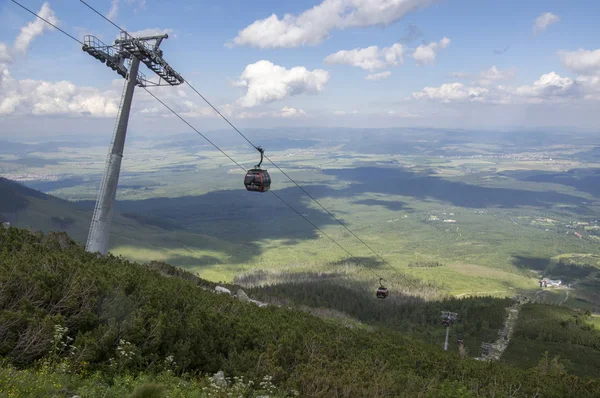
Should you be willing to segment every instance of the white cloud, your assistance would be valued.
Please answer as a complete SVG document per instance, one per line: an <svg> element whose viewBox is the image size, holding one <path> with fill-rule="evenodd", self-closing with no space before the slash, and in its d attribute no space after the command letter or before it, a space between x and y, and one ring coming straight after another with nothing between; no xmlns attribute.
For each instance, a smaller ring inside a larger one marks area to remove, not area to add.
<svg viewBox="0 0 600 398"><path fill-rule="evenodd" d="M52 82L30 79L19 80L12 77L8 67L12 59L12 48L0 41L0 116L5 121L34 120L30 116L38 116L37 121L49 116L54 120L75 117L114 118L117 114L124 79L114 78L107 90L91 87L82 87L67 81ZM288 69L265 62L249 65L239 83L249 89L245 99L268 103L268 99L281 97L277 90L283 84L285 96L321 91L328 78L327 72L318 70L310 71L303 67ZM186 87L154 88L155 93L179 114L187 118L219 118L213 109L203 105L200 99ZM256 119L265 118L290 119L309 116L303 109L286 106L278 110L250 113L241 111L236 105L225 104L218 106L221 113L227 117ZM169 118L173 115L144 91L137 89L131 115L144 114L144 119L161 118ZM32 41L45 31L31 28L31 22L22 31L17 42L25 52ZM153 29L132 33L142 35L150 35L170 30ZM261 71L270 75L269 77L261 76ZM47 8L45 13L51 12Z"/></svg>
<svg viewBox="0 0 600 398"><path fill-rule="evenodd" d="M194 119L220 119L219 115L210 107L205 105L204 103L194 92L187 88L176 89L172 87L165 87L151 90L171 108L181 116L189 120ZM261 107L256 111L243 107L238 104L220 104L215 101L215 105L219 112L228 118L233 119L247 120L270 119L291 119L308 117L308 113L304 110L299 108L287 106L276 109L269 109L266 107ZM145 118L156 118L173 117L172 113L144 91L141 90L136 92L136 97L132 109L132 114L143 113Z"/></svg>
<svg viewBox="0 0 600 398"><path fill-rule="evenodd" d="M137 2L139 6L140 9L144 9L146 6L146 0L127 0L128 4L133 4Z"/></svg>
<svg viewBox="0 0 600 398"><path fill-rule="evenodd" d="M79 87L67 81L61 81L55 83L31 79L19 80L13 79L5 66L1 72L2 82L0 89L0 115L7 115L11 114L22 115L85 115L101 117L113 117L117 114L118 106L118 92L102 92L96 88L86 87Z"/></svg>
<svg viewBox="0 0 600 398"><path fill-rule="evenodd" d="M111 6L106 16L109 19L115 19L117 15L119 6L119 0L111 0Z"/></svg>
<svg viewBox="0 0 600 398"><path fill-rule="evenodd" d="M555 97L567 96L574 94L574 86L575 82L569 77L562 77L553 71L542 76L530 86L522 86L516 89L516 93L523 96L544 99Z"/></svg>
<svg viewBox="0 0 600 398"><path fill-rule="evenodd" d="M289 118L305 116L308 116L306 112L303 110L290 107L283 107L279 113L281 117Z"/></svg>
<svg viewBox="0 0 600 398"><path fill-rule="evenodd" d="M291 96L303 94L315 94L321 92L324 88L328 81L329 75L327 71L319 69L311 71L302 66L298 66L288 69L265 60L261 60L253 64L249 64L242 73L238 82L235 83L236 86L246 88L246 94L237 101L243 107L251 107L276 101Z"/></svg>
<svg viewBox="0 0 600 398"><path fill-rule="evenodd" d="M541 14L534 22L533 29L534 34L540 33L544 31L547 27L553 24L558 22L560 19L558 16L549 12Z"/></svg>
<svg viewBox="0 0 600 398"><path fill-rule="evenodd" d="M307 117L308 115L304 110L290 107L283 107L281 110L277 111L252 112L244 111L238 113L234 113L233 117L240 119L250 119L273 118L288 118Z"/></svg>
<svg viewBox="0 0 600 398"><path fill-rule="evenodd" d="M479 78L479 84L484 85L490 85L498 81L509 80L513 78L516 74L516 69L511 69L501 70L495 66L490 67L492 68L480 73Z"/></svg>
<svg viewBox="0 0 600 398"><path fill-rule="evenodd" d="M337 110L333 112L334 115L339 116L349 115L351 114L355 115L359 113L357 110L349 111L339 110Z"/></svg>
<svg viewBox="0 0 600 398"><path fill-rule="evenodd" d="M416 62L420 65L433 64L435 60L437 52L441 49L447 48L450 43L450 39L445 37L438 42L432 42L426 45L419 45L412 55Z"/></svg>
<svg viewBox="0 0 600 398"><path fill-rule="evenodd" d="M53 28L45 22L38 18L36 18L20 29L20 32L15 41L14 46L15 50L24 53L26 52L31 42L38 36L42 35L45 30L52 30ZM55 15L48 2L44 2L38 13L38 15L55 25L58 25L58 20Z"/></svg>
<svg viewBox="0 0 600 398"><path fill-rule="evenodd" d="M171 108L184 118L218 119L219 115L210 107L205 105L203 101L192 91L188 88L176 89L172 87L166 87L159 89L153 89L154 93ZM256 111L251 111L237 104L214 104L220 113L231 119L236 119L251 120L272 118L275 119L288 119L308 117L307 113L304 109L286 106L276 110L270 109L263 107ZM143 113L145 118L160 117L173 117L172 113L144 91L138 91L132 109L132 113Z"/></svg>
<svg viewBox="0 0 600 398"><path fill-rule="evenodd" d="M479 87L470 87L466 86L461 83L447 83L437 87L425 87L422 91L413 93L412 96L416 99L425 99L436 100L447 103L453 101L482 101L484 97L489 91L487 88Z"/></svg>
<svg viewBox="0 0 600 398"><path fill-rule="evenodd" d="M87 115L104 117L116 115L118 104L118 91L102 92L96 88L86 87L79 87L67 81L61 81L55 83L31 79L17 80L12 77L7 64L12 61L11 50L6 44L0 42L0 63L0 80L0 115ZM48 30L48 25L36 18L21 28L14 44L14 50L25 54L33 40ZM59 21L46 1L39 10L39 15L56 25Z"/></svg>
<svg viewBox="0 0 600 398"><path fill-rule="evenodd" d="M560 51L559 55L564 66L577 73L584 75L600 75L600 49L589 51L580 49L576 51Z"/></svg>
<svg viewBox="0 0 600 398"><path fill-rule="evenodd" d="M416 113L409 112L404 110L376 109L378 110L366 110L359 112L356 110L351 111L337 110L333 112L333 115L338 116L358 115L362 116L373 117L383 117L397 119L422 118L422 116Z"/></svg>
<svg viewBox="0 0 600 398"><path fill-rule="evenodd" d="M584 99L589 100L600 101L600 75L595 76L580 76L576 78L575 83L580 93Z"/></svg>
<svg viewBox="0 0 600 398"><path fill-rule="evenodd" d="M470 78L474 75L464 72L453 72L448 75L451 77L456 77L454 78L465 79Z"/></svg>
<svg viewBox="0 0 600 398"><path fill-rule="evenodd" d="M397 118L421 118L422 116L418 114L404 111L400 111L391 110L384 112L384 115Z"/></svg>
<svg viewBox="0 0 600 398"><path fill-rule="evenodd" d="M128 32L131 36L135 37L156 36L156 35L169 34L169 38L173 38L176 36L171 34L173 30L171 29L149 28L141 30L138 31Z"/></svg>
<svg viewBox="0 0 600 398"><path fill-rule="evenodd" d="M575 79L561 76L554 72L550 72L542 75L530 85L523 85L516 87L497 85L482 86L474 84L469 86L461 83L447 83L437 87L426 87L421 91L412 94L412 98L433 100L446 103L451 102L477 102L497 104L518 104L555 103L564 103L568 101L593 100L600 99L600 76L580 76Z"/></svg>
<svg viewBox="0 0 600 398"><path fill-rule="evenodd" d="M450 76L460 79L470 79L473 83L484 86L488 86L496 83L500 81L509 80L515 77L516 73L516 68L502 70L496 67L497 66L493 66L488 69L477 74L473 74L462 72L455 72L450 74Z"/></svg>
<svg viewBox="0 0 600 398"><path fill-rule="evenodd" d="M375 81L385 79L392 75L390 71L383 71L385 72L376 73L367 75L365 78L366 80L370 80Z"/></svg>
<svg viewBox="0 0 600 398"><path fill-rule="evenodd" d="M327 64L345 64L350 65L371 71L377 69L398 65L403 63L403 46L396 43L390 47L386 47L379 50L377 46L372 46L365 48L358 48L351 50L342 50L328 56L323 60Z"/></svg>
<svg viewBox="0 0 600 398"><path fill-rule="evenodd" d="M120 4L119 0L109 0L111 1L111 5L109 10L107 14L106 13L106 18L112 20L116 19L119 10ZM137 3L139 9L144 9L146 5L146 0L126 0L127 5L134 5L134 7Z"/></svg>
<svg viewBox="0 0 600 398"><path fill-rule="evenodd" d="M5 43L1 42L0 43L0 63L8 63L12 61L11 49Z"/></svg>
<svg viewBox="0 0 600 398"><path fill-rule="evenodd" d="M264 19L256 21L240 31L229 45L245 45L263 48L289 48L301 46L318 44L328 37L332 30L381 25L385 26L397 21L405 15L421 6L426 6L435 0L324 0L323 2L298 15L286 14L281 18L274 14Z"/></svg>

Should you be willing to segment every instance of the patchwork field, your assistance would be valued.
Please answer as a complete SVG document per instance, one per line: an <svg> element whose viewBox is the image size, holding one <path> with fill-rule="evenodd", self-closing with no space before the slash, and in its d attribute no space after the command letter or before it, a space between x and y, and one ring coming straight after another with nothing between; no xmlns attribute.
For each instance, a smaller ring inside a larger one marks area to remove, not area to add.
<svg viewBox="0 0 600 398"><path fill-rule="evenodd" d="M119 214L111 239L111 252L139 261L160 260L187 268L210 280L231 281L235 276L254 270L326 271L349 256L322 233L327 234L360 260L360 266L373 267L385 279L402 287L400 273L437 283L443 290L456 295L508 295L540 289L536 280L547 274L574 284L569 296L558 294L552 300L583 308L598 309L600 300L594 291L600 256L600 156L597 152L598 136L510 135L482 136L460 132L373 132L369 138L362 134L331 132L328 139L305 132L295 140L281 138L270 131L253 132L271 159L395 268L382 264L372 253L266 161L263 165L272 174L274 191L317 226L318 230L270 193L258 194L244 191L242 180L244 172L194 137L158 140L135 140L128 144L120 181L117 210ZM84 241L105 159L106 144L82 146L64 143L47 152L32 144L32 152L0 153L0 173L49 194L75 202L83 214L74 218L71 228L77 228L76 238ZM45 222L42 213L53 213L40 202L23 211L3 214L21 225L47 229L57 224ZM256 154L215 135L230 155L249 168L258 161ZM434 268L414 264L441 263Z"/></svg>

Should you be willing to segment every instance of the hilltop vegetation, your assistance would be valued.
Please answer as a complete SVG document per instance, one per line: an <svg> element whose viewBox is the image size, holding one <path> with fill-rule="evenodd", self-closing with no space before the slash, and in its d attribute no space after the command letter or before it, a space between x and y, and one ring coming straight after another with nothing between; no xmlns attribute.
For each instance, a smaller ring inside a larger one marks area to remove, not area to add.
<svg viewBox="0 0 600 398"><path fill-rule="evenodd" d="M522 308L510 343L503 357L504 361L527 368L533 366L547 355L554 357L560 357L563 365L570 373L581 375L598 375L600 368L600 330L595 329L590 311L575 311L568 308L542 304L526 304Z"/></svg>
<svg viewBox="0 0 600 398"><path fill-rule="evenodd" d="M259 300L301 307L334 309L365 323L408 333L437 347L442 347L445 336L445 329L441 324L441 311L450 311L459 313L459 321L452 327L451 334L452 344L449 350L458 352L457 345L453 343L461 336L471 356L477 356L482 342L497 339L498 330L502 328L507 314L506 309L511 303L513 299L506 298L502 299L490 297L458 298L448 297L438 300L425 300L421 298L403 295L403 290L391 290L390 296L384 301L376 299L374 294L375 284L370 291L367 285L349 281L345 282L337 280L312 280L314 281L291 282L251 288L247 291Z"/></svg>
<svg viewBox="0 0 600 398"><path fill-rule="evenodd" d="M526 371L495 363L486 364L435 349L411 337L388 330L349 329L334 325L300 311L272 306L261 308L225 295L217 295L204 290L193 277L166 276L156 267L133 263L118 257L89 254L63 234L41 234L10 228L0 230L0 354L3 365L0 374L0 388L9 395L27 396L90 392L89 396L124 396L142 381L153 380L160 385L143 387L161 389L160 384L174 396L184 396L184 389L195 390L194 396L205 396L199 391L204 375L223 370L227 376L236 376L268 383L255 388L248 386L243 394L254 396L266 388L273 390L275 396L298 393L302 396L428 396L451 397L497 396L592 397L600 394L600 381L583 379L566 374L557 364L548 363Z"/></svg>
<svg viewBox="0 0 600 398"><path fill-rule="evenodd" d="M597 187L599 179L596 151L598 137L544 133L493 133L419 129L295 129L291 130L253 130L250 134L264 145L270 158L379 254L405 274L424 281L433 281L448 294L512 296L520 291L536 289L538 275L529 271L549 272L535 263L550 265L560 256L599 256ZM231 281L238 275L252 270L313 272L328 271L329 265L345 258L346 253L272 195L256 195L243 190L243 171L233 168L230 161L193 136L186 135L129 141L120 182L109 250L134 261L162 261L188 269L206 279ZM26 182L28 186L62 198L85 201L63 207L50 200L32 200L30 206L19 211L15 225L48 231L63 229L81 244L85 240L107 150L92 143L40 147L15 149L13 156L0 154L0 173L10 176L40 179ZM330 236L368 264L378 266L371 253L272 166L273 190ZM257 162L256 152L242 149L234 136L213 132L237 161L249 167ZM596 309L600 300L593 288L579 282L566 304ZM591 257L583 270L600 269L600 263Z"/></svg>
<svg viewBox="0 0 600 398"><path fill-rule="evenodd" d="M536 289L538 276L562 273L575 279L592 268L600 270L597 186L600 179L597 158L598 137L578 134L478 132L420 129L322 129L258 130L251 132L283 170L390 263L416 279L435 283L446 293L457 295L479 295L512 296L524 290ZM206 279L231 281L237 276L252 270L308 272L328 271L329 265L344 259L346 253L272 195L258 195L246 192L242 183L243 171L233 167L230 161L195 137L185 135L129 141L118 192L109 250L134 261L162 261L188 269ZM85 240L107 149L94 143L53 145L17 148L9 155L0 154L0 171L5 175L28 179L27 186L67 199L82 200L72 212L50 200L31 200L31 206L8 215L19 215L13 225L46 231L63 229L81 244ZM371 253L271 165L273 190L323 231L371 265L379 266ZM255 165L257 152L243 149L231 135L211 132L241 165ZM595 310L600 302L592 287L578 282L566 304ZM560 256L577 256L586 260L580 273L574 273L571 264L550 270Z"/></svg>

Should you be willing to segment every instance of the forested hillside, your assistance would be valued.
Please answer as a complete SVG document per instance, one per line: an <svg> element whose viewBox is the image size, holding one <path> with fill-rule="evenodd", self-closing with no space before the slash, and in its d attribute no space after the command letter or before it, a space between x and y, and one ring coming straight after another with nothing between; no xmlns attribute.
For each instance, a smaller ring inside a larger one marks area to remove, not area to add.
<svg viewBox="0 0 600 398"><path fill-rule="evenodd" d="M579 375L598 375L600 367L600 331L593 325L590 311L575 311L571 309L554 305L536 304L525 304L521 310L514 334L503 359L507 362L525 367L534 366L544 355L559 356L566 369L571 373Z"/></svg>
<svg viewBox="0 0 600 398"><path fill-rule="evenodd" d="M541 366L524 371L503 364L479 362L441 351L406 335L387 330L363 330L340 327L299 311L271 306L263 308L204 290L196 281L162 273L156 267L132 263L120 258L90 254L63 234L40 234L13 228L1 229L0 234L0 354L3 364L0 382L1 393L12 392L12 396L57 396L84 391L103 391L98 396L120 396L131 393L138 383L154 379L158 385L145 387L171 391L171 396L205 396L201 389L203 376L223 370L226 376L257 380L256 387L246 386L243 394L254 396L269 388L274 397L295 394L302 396L500 396L591 397L600 394L600 381L582 379L567 374L556 366Z"/></svg>
<svg viewBox="0 0 600 398"><path fill-rule="evenodd" d="M477 356L482 342L495 340L504 323L507 314L506 309L511 303L512 299L501 299L489 297L459 298L448 298L437 301L426 301L422 299L403 295L402 292L392 291L390 297L384 301L378 300L375 296L374 292L339 281L311 281L313 282L285 283L252 288L248 291L260 300L316 308L328 308L343 312L363 322L409 333L433 345L443 347L445 329L441 324L441 311L451 311L459 314L458 322L454 324L451 330L451 337L454 343L461 336L471 356ZM450 350L458 352L457 344L451 344Z"/></svg>

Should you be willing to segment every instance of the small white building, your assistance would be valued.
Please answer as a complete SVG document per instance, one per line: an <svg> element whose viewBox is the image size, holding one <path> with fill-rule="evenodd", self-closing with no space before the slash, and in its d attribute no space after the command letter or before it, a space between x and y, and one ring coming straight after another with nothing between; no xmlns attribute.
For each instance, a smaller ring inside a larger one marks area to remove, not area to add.
<svg viewBox="0 0 600 398"><path fill-rule="evenodd" d="M552 280L547 278L543 278L538 282L540 283L540 287L546 287L550 286L553 287L557 287L562 285L562 281L560 280Z"/></svg>

